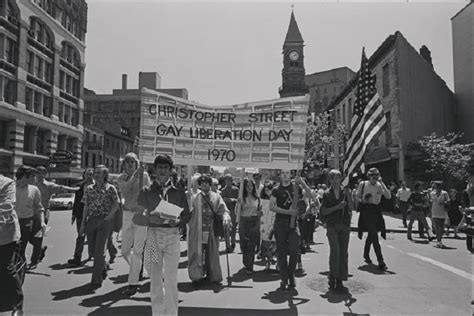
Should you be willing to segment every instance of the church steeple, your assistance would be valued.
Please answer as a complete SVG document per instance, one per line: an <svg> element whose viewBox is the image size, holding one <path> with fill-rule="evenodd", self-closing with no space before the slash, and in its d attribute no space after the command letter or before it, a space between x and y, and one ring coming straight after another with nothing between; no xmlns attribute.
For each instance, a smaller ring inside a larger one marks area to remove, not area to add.
<svg viewBox="0 0 474 316"><path fill-rule="evenodd" d="M293 10L292 11L288 29L283 46L283 58L282 81L282 86L279 90L280 97L299 96L304 95L308 92L308 88L305 83L304 53L303 55L304 41L296 21Z"/></svg>
<svg viewBox="0 0 474 316"><path fill-rule="evenodd" d="M296 21L293 10L292 11L290 21L287 33L285 40L285 43L303 43L304 41L301 34Z"/></svg>

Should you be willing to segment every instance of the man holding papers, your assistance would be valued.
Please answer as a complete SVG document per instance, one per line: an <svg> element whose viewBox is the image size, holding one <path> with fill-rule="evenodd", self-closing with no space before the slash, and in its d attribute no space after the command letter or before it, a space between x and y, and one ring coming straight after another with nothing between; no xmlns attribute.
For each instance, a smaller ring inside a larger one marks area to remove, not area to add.
<svg viewBox="0 0 474 316"><path fill-rule="evenodd" d="M168 155L159 155L154 159L155 181L149 188L141 190L138 199L138 204L144 208L149 220L144 256L145 266L150 275L151 281L151 299L153 315L178 315L178 299L177 276L180 253L180 240L179 227L186 225L190 218L190 214L186 195L184 191L175 187L170 177L173 166L173 160Z"/></svg>

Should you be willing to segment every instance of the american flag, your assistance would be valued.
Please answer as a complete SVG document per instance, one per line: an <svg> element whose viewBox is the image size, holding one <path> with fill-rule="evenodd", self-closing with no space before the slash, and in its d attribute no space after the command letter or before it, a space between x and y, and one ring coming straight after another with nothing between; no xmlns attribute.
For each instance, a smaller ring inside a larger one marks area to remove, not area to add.
<svg viewBox="0 0 474 316"><path fill-rule="evenodd" d="M351 127L349 137L347 144L344 165L344 172L345 176L343 184L347 185L352 174L358 171L365 172L365 166L363 162L363 158L368 145L384 126L387 120L375 86L375 77L371 72L369 66L369 62L365 54L365 49L363 49L361 63L361 67L358 79L356 98L354 106L353 116L351 120Z"/></svg>

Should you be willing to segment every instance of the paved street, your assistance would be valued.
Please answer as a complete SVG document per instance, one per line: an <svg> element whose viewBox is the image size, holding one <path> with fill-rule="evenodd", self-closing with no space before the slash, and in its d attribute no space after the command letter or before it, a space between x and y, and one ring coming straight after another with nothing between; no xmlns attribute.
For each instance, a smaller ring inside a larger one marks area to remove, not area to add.
<svg viewBox="0 0 474 316"><path fill-rule="evenodd" d="M472 256L465 249L465 240L445 239L446 249L439 249L420 240L416 243L407 241L405 233L390 233L382 246L389 270L383 273L362 261L362 243L354 231L351 235L349 261L350 278L346 283L350 294L327 294L328 247L324 228L319 228L315 235L316 245L312 246L313 251L303 256L306 274L297 279L297 293L283 293L276 290L279 284L278 275L263 271L263 266L256 266L257 271L251 278L238 270L242 267L241 256L238 252L229 255L233 283L229 288L224 280L222 288L207 286L196 289L192 287L187 275L186 262L186 242L181 242L182 255L178 275L180 296L179 315L314 315L318 314L341 315L399 315L404 314L471 315L472 271ZM90 279L91 263L79 268L71 268L66 262L72 255L76 231L70 224L70 211L54 211L51 215L51 230L47 238L48 249L46 258L37 269L28 273L25 282L25 315L32 315L86 315L143 315L152 313L149 304L149 280L144 281L141 291L131 298L120 294L127 286L127 264L119 256L102 288L92 294L85 290ZM387 228L402 231L400 220L386 216ZM226 278L226 255L221 255L221 263ZM357 222L354 216L353 225Z"/></svg>

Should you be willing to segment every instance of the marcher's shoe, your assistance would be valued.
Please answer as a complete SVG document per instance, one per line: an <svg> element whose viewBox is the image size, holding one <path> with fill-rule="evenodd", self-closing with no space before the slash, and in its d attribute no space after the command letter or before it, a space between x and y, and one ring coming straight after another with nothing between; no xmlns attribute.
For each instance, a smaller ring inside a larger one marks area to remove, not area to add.
<svg viewBox="0 0 474 316"><path fill-rule="evenodd" d="M372 264L372 259L371 261L370 257L366 256L364 256L364 261L368 264Z"/></svg>
<svg viewBox="0 0 474 316"><path fill-rule="evenodd" d="M93 257L88 257L86 261L87 262L93 261Z"/></svg>
<svg viewBox="0 0 474 316"><path fill-rule="evenodd" d="M423 234L421 234L418 236L422 239L425 239L427 237Z"/></svg>
<svg viewBox="0 0 474 316"><path fill-rule="evenodd" d="M288 288L289 290L291 289L295 289L296 287L296 282L294 277L290 277L289 280Z"/></svg>
<svg viewBox="0 0 474 316"><path fill-rule="evenodd" d="M102 284L100 283L90 283L87 288L88 291L93 292L102 286Z"/></svg>
<svg viewBox="0 0 474 316"><path fill-rule="evenodd" d="M251 269L245 269L245 273L248 275L251 275L255 272Z"/></svg>
<svg viewBox="0 0 474 316"><path fill-rule="evenodd" d="M35 270L37 267L38 266L37 263L30 263L27 268L27 270Z"/></svg>
<svg viewBox="0 0 474 316"><path fill-rule="evenodd" d="M347 292L348 288L343 285L343 281L338 279L337 278L336 283L335 290L343 292Z"/></svg>
<svg viewBox="0 0 474 316"><path fill-rule="evenodd" d="M74 259L69 259L68 262L68 264L70 264L76 267L78 267L82 265L82 261L81 260L77 258L72 258Z"/></svg>
<svg viewBox="0 0 474 316"><path fill-rule="evenodd" d="M380 270L385 271L388 269L385 263L383 262L379 262L378 267Z"/></svg>
<svg viewBox="0 0 474 316"><path fill-rule="evenodd" d="M109 260L109 264L113 264L115 261L116 256L111 256Z"/></svg>
<svg viewBox="0 0 474 316"><path fill-rule="evenodd" d="M429 237L428 238L429 242L434 241L432 240L437 239L435 237L431 236Z"/></svg>
<svg viewBox="0 0 474 316"><path fill-rule="evenodd" d="M127 289L123 292L126 295L131 296L135 295L138 291L139 287L139 285L129 285Z"/></svg>
<svg viewBox="0 0 474 316"><path fill-rule="evenodd" d="M299 272L303 272L304 271L303 266L301 262L300 261L297 265L297 271Z"/></svg>
<svg viewBox="0 0 474 316"><path fill-rule="evenodd" d="M285 291L289 288L286 287L288 286L287 283L288 282L282 281L281 280L279 289Z"/></svg>
<svg viewBox="0 0 474 316"><path fill-rule="evenodd" d="M257 256L257 260L261 260L262 259L262 255L259 253Z"/></svg>
<svg viewBox="0 0 474 316"><path fill-rule="evenodd" d="M407 236L407 239L411 241L413 240L411 236Z"/></svg>
<svg viewBox="0 0 474 316"><path fill-rule="evenodd" d="M48 246L43 246L40 253L38 259L40 263L44 258L46 253L47 247Z"/></svg>
<svg viewBox="0 0 474 316"><path fill-rule="evenodd" d="M330 291L335 289L336 287L336 278L330 275L329 274L328 281L329 289Z"/></svg>

